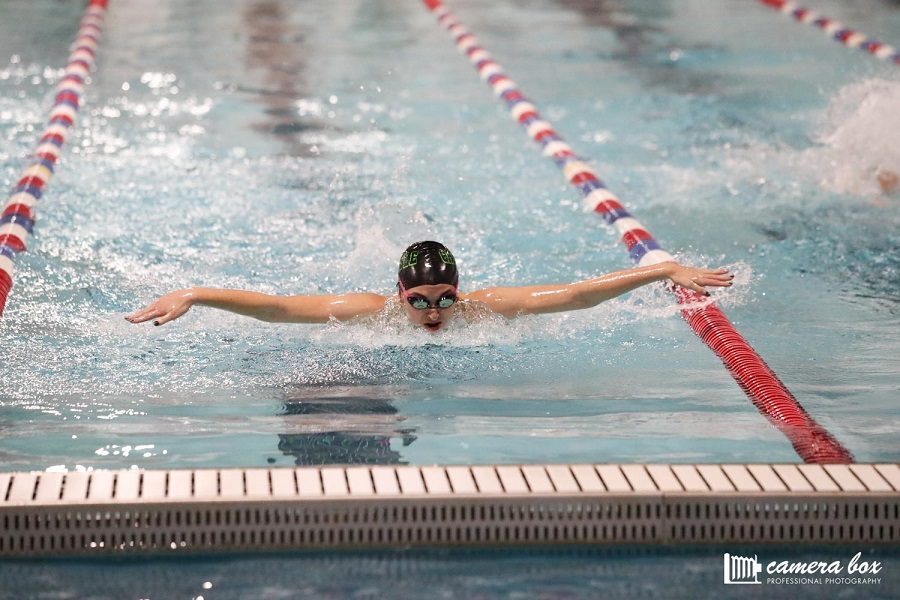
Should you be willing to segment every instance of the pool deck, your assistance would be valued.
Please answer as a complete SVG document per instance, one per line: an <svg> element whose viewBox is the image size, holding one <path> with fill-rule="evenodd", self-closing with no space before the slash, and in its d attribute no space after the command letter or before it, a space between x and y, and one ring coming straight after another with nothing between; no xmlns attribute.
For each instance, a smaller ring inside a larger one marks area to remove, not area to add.
<svg viewBox="0 0 900 600"><path fill-rule="evenodd" d="M329 466L325 467L0 473L0 556L37 556L147 552L151 553L428 546L483 546L549 544L714 544L727 543L894 544L900 542L900 464L723 464L697 465L677 464L575 465L390 466Z"/></svg>

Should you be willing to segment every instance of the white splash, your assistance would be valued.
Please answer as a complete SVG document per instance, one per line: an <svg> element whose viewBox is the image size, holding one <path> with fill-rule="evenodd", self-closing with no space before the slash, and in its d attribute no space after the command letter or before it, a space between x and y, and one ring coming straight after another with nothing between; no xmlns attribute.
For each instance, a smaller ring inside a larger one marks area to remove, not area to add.
<svg viewBox="0 0 900 600"><path fill-rule="evenodd" d="M836 192L866 195L880 192L877 175L888 171L900 175L900 81L870 79L846 86L835 95L823 117L822 129L816 139L820 145L805 152L802 160L819 175L821 185Z"/></svg>

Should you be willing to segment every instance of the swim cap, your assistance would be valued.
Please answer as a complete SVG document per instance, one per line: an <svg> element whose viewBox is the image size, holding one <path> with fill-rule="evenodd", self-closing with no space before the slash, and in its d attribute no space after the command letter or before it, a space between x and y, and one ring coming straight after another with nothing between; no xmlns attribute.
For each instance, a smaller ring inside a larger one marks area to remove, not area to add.
<svg viewBox="0 0 900 600"><path fill-rule="evenodd" d="M398 274L398 279L406 290L421 285L429 285L448 284L455 287L458 283L458 273L453 255L444 245L433 241L424 241L411 244L401 256Z"/></svg>

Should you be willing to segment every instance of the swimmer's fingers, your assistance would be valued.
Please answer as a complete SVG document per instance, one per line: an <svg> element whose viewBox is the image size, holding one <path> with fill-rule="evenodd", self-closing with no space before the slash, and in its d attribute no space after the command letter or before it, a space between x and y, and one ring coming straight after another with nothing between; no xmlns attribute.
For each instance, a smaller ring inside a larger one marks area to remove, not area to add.
<svg viewBox="0 0 900 600"><path fill-rule="evenodd" d="M698 269L686 267L679 267L670 277L671 281L680 286L694 291L704 295L710 295L705 286L720 287L727 287L732 285L733 275L730 274L727 269Z"/></svg>
<svg viewBox="0 0 900 600"><path fill-rule="evenodd" d="M190 308L192 304L192 295L183 291L177 291L163 296L143 309L137 311L124 318L130 322L135 324L144 322L154 319L154 325L161 325L177 318L186 313Z"/></svg>
<svg viewBox="0 0 900 600"><path fill-rule="evenodd" d="M181 316L187 312L190 307L189 303L183 303L176 305L171 305L167 308L162 308L159 303L155 303L142 310L125 317L125 319L134 324L145 322L153 319L153 324L158 326L173 320Z"/></svg>
<svg viewBox="0 0 900 600"><path fill-rule="evenodd" d="M178 318L186 313L190 307L189 303L174 308L154 321L153 324L157 326L161 325Z"/></svg>
<svg viewBox="0 0 900 600"><path fill-rule="evenodd" d="M696 281L692 280L686 284L680 284L682 286L704 295L709 296L709 292L701 285Z"/></svg>
<svg viewBox="0 0 900 600"><path fill-rule="evenodd" d="M732 285L734 277L727 269L721 269L711 270L701 269L699 274L692 278L694 281L703 286L727 287Z"/></svg>
<svg viewBox="0 0 900 600"><path fill-rule="evenodd" d="M723 267L724 268L712 269L695 269L700 273L705 276L722 279L733 279L733 275L728 269Z"/></svg>
<svg viewBox="0 0 900 600"><path fill-rule="evenodd" d="M125 319L130 322L135 324L144 322L165 313L155 302L142 309L137 311L129 315L125 316Z"/></svg>

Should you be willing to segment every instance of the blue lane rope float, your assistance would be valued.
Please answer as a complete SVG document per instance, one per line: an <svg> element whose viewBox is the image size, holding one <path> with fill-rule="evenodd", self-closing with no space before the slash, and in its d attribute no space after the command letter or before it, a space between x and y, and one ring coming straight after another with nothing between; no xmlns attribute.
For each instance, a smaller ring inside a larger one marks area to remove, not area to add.
<svg viewBox="0 0 900 600"><path fill-rule="evenodd" d="M28 238L32 234L35 220L35 207L47 183L52 179L60 151L75 120L88 75L94 69L96 52L107 7L108 0L90 0L71 48L64 76L57 86L54 102L49 114L48 121L29 164L12 190L0 214L0 315L1 317L13 284L13 262L17 255L26 250Z"/></svg>
<svg viewBox="0 0 900 600"><path fill-rule="evenodd" d="M439 0L422 0L426 6L454 38L458 49L474 65L480 76L506 105L512 117L526 129L528 135L541 146L542 153L554 161L571 185L581 192L586 208L601 215L619 234L633 261L642 266L673 260L642 224L628 211L586 162L578 156L519 89L517 85L474 37ZM693 291L675 285L673 292L680 304L690 306L682 310L682 315L694 331L719 357L759 411L781 430L805 462L820 463L847 463L853 460L851 453L831 434L814 420L737 330L720 309L713 304L695 307L706 298Z"/></svg>

